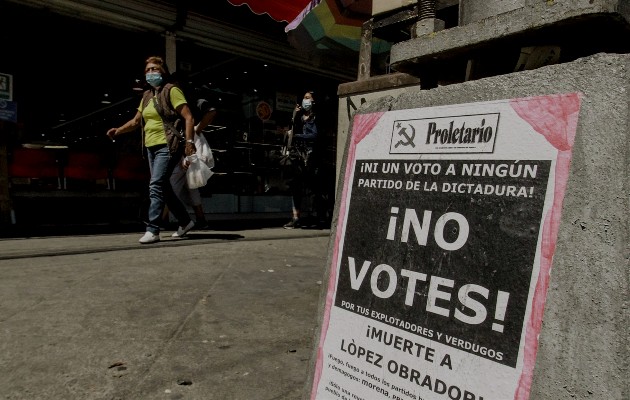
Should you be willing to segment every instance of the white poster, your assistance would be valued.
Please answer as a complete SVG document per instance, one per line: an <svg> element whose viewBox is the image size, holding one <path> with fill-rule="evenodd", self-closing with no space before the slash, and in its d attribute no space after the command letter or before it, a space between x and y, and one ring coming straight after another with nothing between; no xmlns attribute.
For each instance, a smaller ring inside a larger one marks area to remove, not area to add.
<svg viewBox="0 0 630 400"><path fill-rule="evenodd" d="M353 122L333 255L311 399L493 400L528 399L550 271L579 112L579 93L556 95L357 115Z"/></svg>

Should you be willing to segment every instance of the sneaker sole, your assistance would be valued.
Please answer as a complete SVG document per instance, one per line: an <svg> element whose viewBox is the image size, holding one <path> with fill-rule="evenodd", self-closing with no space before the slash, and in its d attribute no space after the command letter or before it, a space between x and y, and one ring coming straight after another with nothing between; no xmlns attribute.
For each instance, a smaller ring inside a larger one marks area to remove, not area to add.
<svg viewBox="0 0 630 400"><path fill-rule="evenodd" d="M157 240L145 241L139 241L140 244L150 244L160 242L160 241L158 238Z"/></svg>
<svg viewBox="0 0 630 400"><path fill-rule="evenodd" d="M179 230L171 235L171 237L176 238L182 238L186 236L193 228L194 230L194 223L189 227L187 226L188 229L187 229L179 235Z"/></svg>

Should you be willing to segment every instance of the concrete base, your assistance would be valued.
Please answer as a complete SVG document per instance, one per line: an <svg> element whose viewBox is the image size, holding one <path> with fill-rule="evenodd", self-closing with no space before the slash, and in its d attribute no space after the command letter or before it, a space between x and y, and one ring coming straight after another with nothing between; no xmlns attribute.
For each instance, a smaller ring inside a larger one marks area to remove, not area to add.
<svg viewBox="0 0 630 400"><path fill-rule="evenodd" d="M384 96L359 109L359 113L396 110L574 92L581 92L583 96L558 238L551 274L530 399L627 399L630 392L628 377L629 344L628 339L628 274L629 258L630 182L628 175L630 153L630 55L598 54L572 62L427 90L400 93L397 98Z"/></svg>
<svg viewBox="0 0 630 400"><path fill-rule="evenodd" d="M461 0L459 8L459 25L466 25L470 23L480 21L486 18L492 17L502 13L508 12L525 6L525 0Z"/></svg>

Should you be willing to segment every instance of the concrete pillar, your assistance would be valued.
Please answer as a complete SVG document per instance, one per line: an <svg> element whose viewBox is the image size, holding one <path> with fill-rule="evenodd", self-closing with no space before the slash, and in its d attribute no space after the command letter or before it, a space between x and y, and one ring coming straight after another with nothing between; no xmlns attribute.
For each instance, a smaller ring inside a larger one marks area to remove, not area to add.
<svg viewBox="0 0 630 400"><path fill-rule="evenodd" d="M177 66L176 41L176 34L170 32L166 32L165 39L165 50L166 60L165 60L170 72L172 73L176 72Z"/></svg>
<svg viewBox="0 0 630 400"><path fill-rule="evenodd" d="M376 98L358 109L357 114L370 114L359 120L363 124L389 111L422 109L431 107L470 105L485 102L579 93L580 103L563 201L557 221L557 241L544 258L551 259L549 272L537 277L536 288L544 293L534 303L537 310L524 325L524 333L535 332L533 344L521 351L533 356L530 366L519 379L511 383L516 387L513 395L494 397L493 385L505 385L501 375L492 375L492 364L487 372L467 371L465 363L457 365L471 375L470 381L460 382L463 387L476 384L476 373L495 376L490 387L482 387L486 400L554 400L568 398L626 400L630 391L628 376L629 345L628 326L630 227L630 179L628 172L630 147L630 54L609 54L601 53L571 62L425 90L398 93L394 98L388 94ZM343 347L349 343L359 349L360 340L372 346L373 354L391 351L394 358L397 350L375 344L364 333L345 330L342 337L332 339L343 340L339 358L350 357L355 368L379 372L369 378L361 377L375 387L390 389L384 382L404 384L408 382L388 370L349 356ZM325 287L320 306L320 322L336 306L329 300L334 298L336 275L324 276ZM315 355L327 364L318 364L328 369L336 360L322 353L322 341L337 322L330 318L315 338ZM328 265L337 265L336 251L345 221L334 221L331 237L339 240L330 247ZM430 389L415 385L414 393L424 398L436 398ZM409 339L422 341L421 336L390 330ZM339 219L340 209L346 199L337 202L334 219ZM368 398L379 399L392 398L373 391ZM305 400L312 392L312 379L305 389ZM498 235L487 239L499 242L507 240ZM311 368L315 381L322 371ZM431 363L418 360L418 365L432 367ZM358 385L355 390L367 392L366 386ZM365 313L367 330L372 323ZM560 112L556 121L561 122L565 116ZM370 248L370 238L366 238L365 249ZM380 265L388 264L388 259L379 259ZM561 127L552 127L553 132L562 132ZM342 169L349 152L347 144ZM338 374L337 384L345 378ZM433 372L439 373L441 367L434 367ZM429 155L420 160L431 160Z"/></svg>
<svg viewBox="0 0 630 400"><path fill-rule="evenodd" d="M630 209L630 178L627 170L630 151L630 55L600 54L567 63L547 66L532 70L441 87L416 93L403 93L392 103L391 110L399 109L575 92L583 95L569 175L559 229L557 245L553 260L530 396L532 400L553 400L569 398L625 399L630 391L628 373L629 347L628 328L630 324L627 304L629 299Z"/></svg>

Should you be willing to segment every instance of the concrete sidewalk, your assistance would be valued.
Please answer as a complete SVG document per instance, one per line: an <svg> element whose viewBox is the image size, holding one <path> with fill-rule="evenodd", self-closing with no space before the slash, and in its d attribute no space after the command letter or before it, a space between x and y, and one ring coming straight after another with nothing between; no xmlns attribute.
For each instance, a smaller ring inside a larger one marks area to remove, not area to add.
<svg viewBox="0 0 630 400"><path fill-rule="evenodd" d="M162 233L162 243L141 246L137 241L141 233L0 239L0 385L4 399L88 399L109 400L174 399L224 400L237 399L300 399L312 353L313 339L318 322L316 315L329 244L329 230L291 230L270 228L240 231L193 231L188 239L170 239L170 231Z"/></svg>

